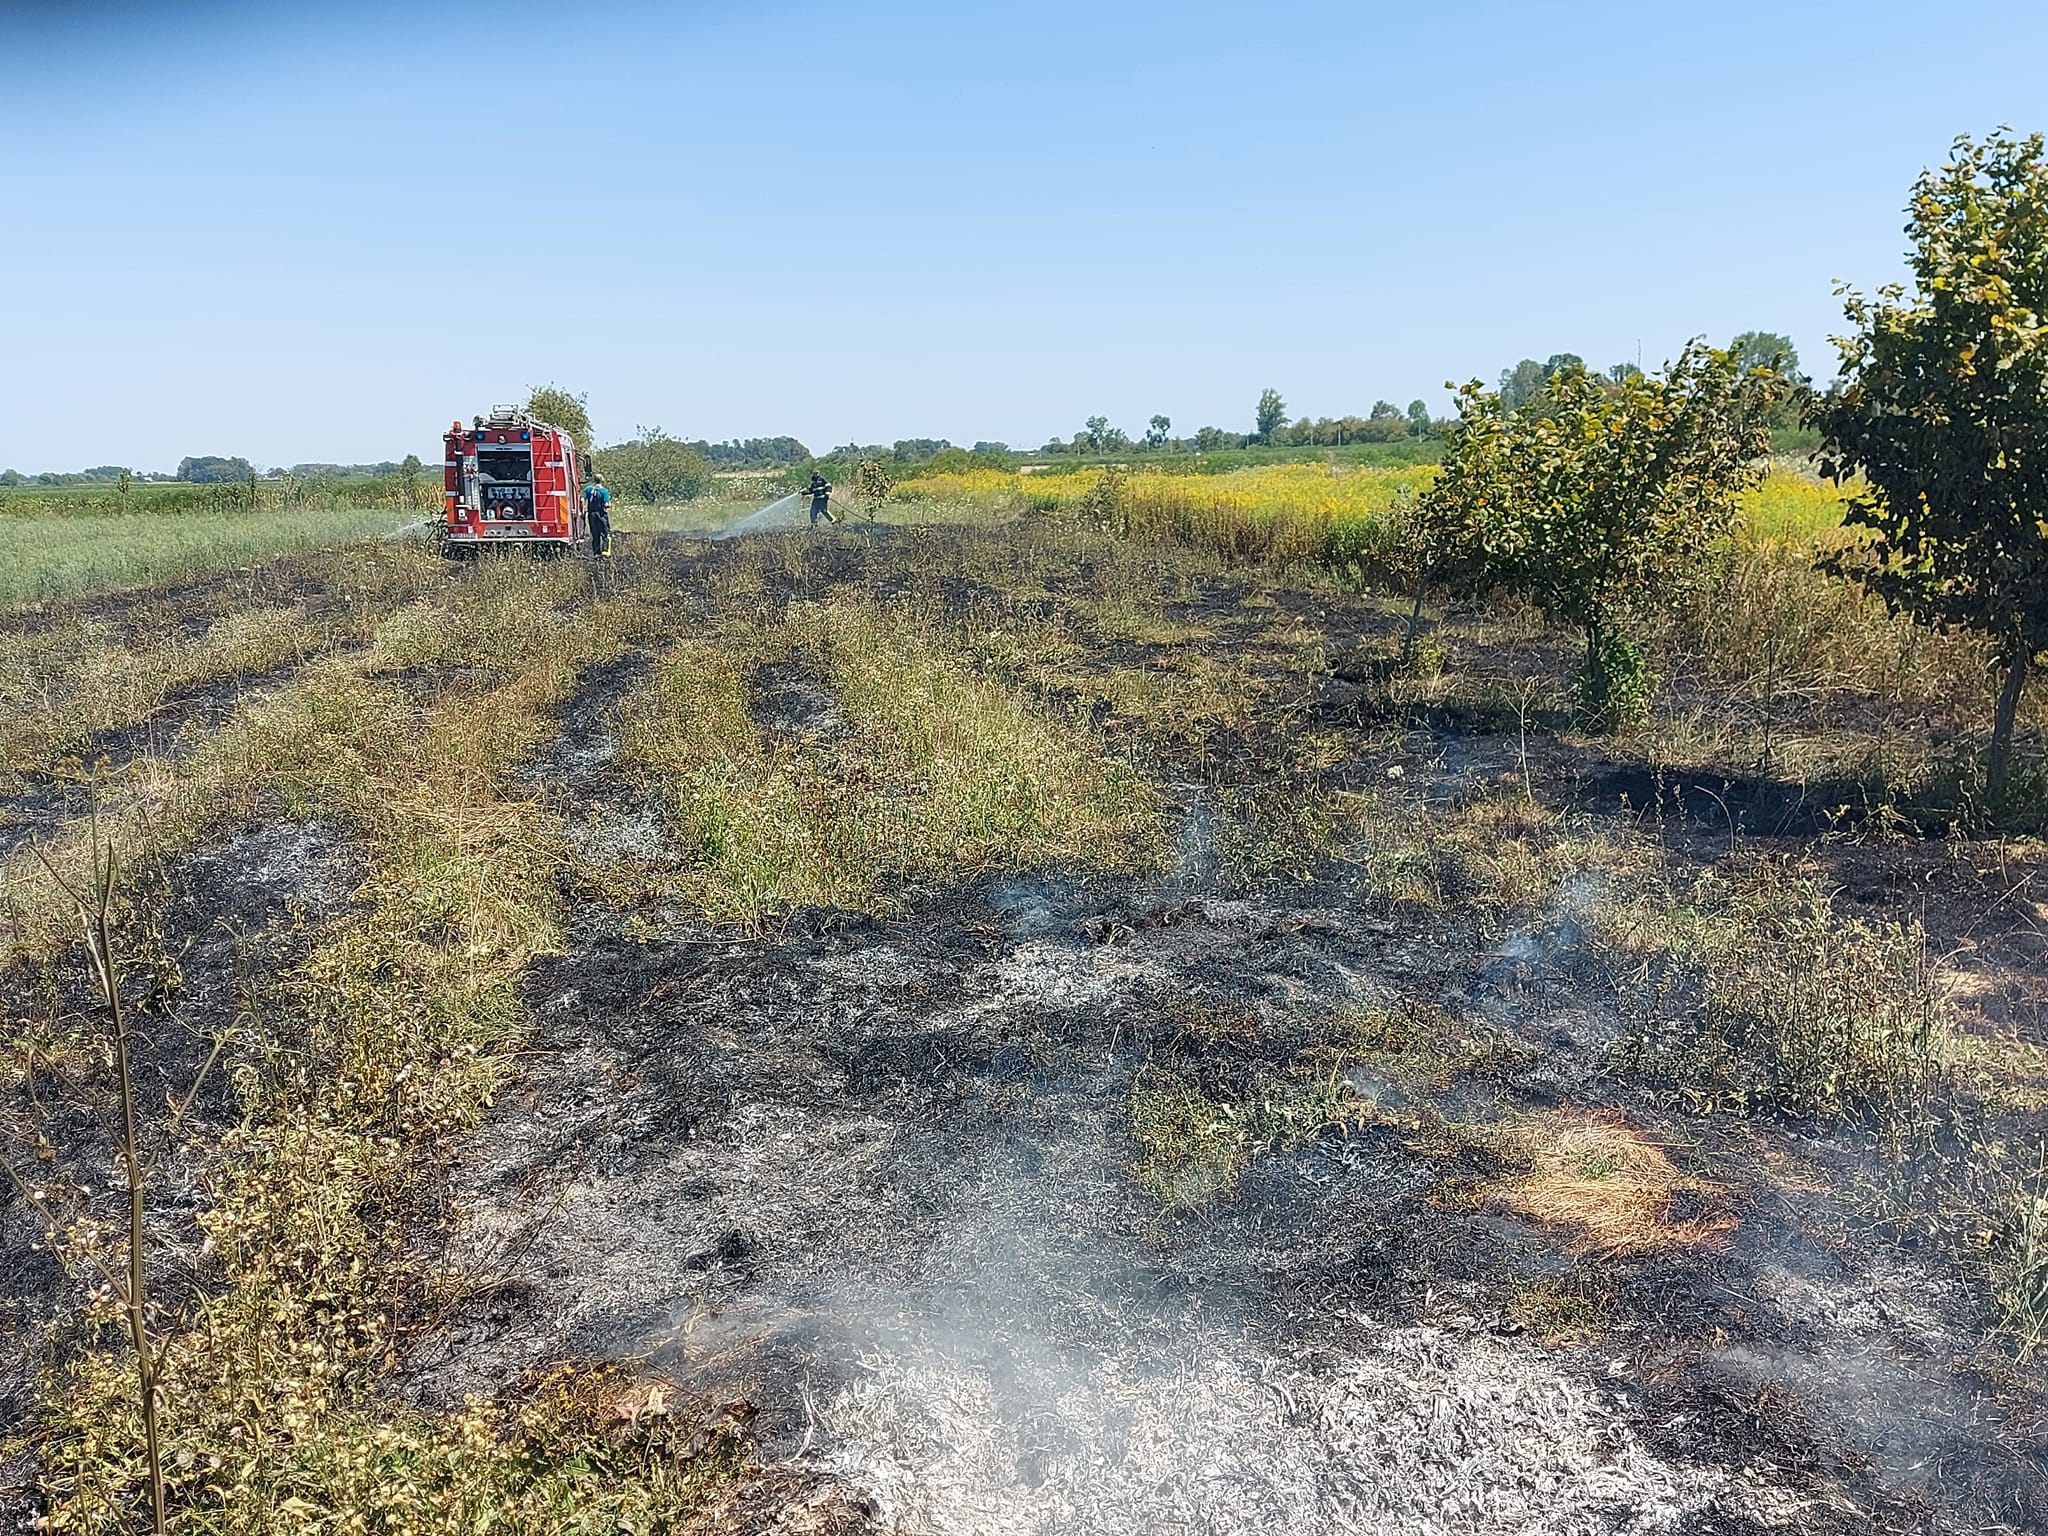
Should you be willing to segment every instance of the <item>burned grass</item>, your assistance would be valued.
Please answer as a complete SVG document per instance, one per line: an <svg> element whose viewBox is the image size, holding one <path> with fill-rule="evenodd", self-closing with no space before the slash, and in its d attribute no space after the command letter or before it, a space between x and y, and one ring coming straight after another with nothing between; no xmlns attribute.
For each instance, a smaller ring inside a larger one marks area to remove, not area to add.
<svg viewBox="0 0 2048 1536"><path fill-rule="evenodd" d="M166 1324L182 1507L226 1530L358 1512L417 1530L469 1529L487 1508L530 1528L1236 1530L2027 1529L2041 1524L2040 1383L2020 1330L2038 1286L2026 1208L1985 1157L2039 1131L2023 857L1973 848L1931 903L1924 874L1963 845L1821 837L1767 901L1761 828L1588 808L1586 785L1656 749L1584 743L1532 685L1552 643L1517 614L1451 615L1410 670L1365 664L1399 637L1393 607L1061 526L627 546L600 574L503 564L382 605L350 651L318 657L196 732L193 749L108 794L102 823L145 848L125 930L191 1047L229 1040L208 1114L188 1126L184 1313ZM58 1333L36 1441L40 1511L81 1524L140 1497L121 1349L89 1325ZM41 1073L91 1042L58 905L15 866L8 1000L16 1067ZM1972 1119L1914 1119L1937 1089L1969 1099ZM1995 984L1961 999L1942 980L1973 965Z"/></svg>

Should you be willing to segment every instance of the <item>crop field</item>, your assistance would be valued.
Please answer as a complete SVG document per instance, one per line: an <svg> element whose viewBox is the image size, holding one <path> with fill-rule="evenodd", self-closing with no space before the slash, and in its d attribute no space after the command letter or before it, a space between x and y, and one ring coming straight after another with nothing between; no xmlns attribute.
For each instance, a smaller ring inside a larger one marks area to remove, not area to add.
<svg viewBox="0 0 2048 1536"><path fill-rule="evenodd" d="M980 475L905 479L874 521L723 539L744 506L621 507L616 558L446 564L425 544L283 508L153 531L98 517L0 521L0 1153L0 1510L51 1532L148 1530L155 1438L169 1529L184 1532L1334 1533L2035 1531L2048 1527L2048 849L2026 831L1974 832L1944 797L1992 692L1977 645L1916 629L1810 567L1840 517L1836 492L1784 469L1750 496L1747 527L1644 636L1661 687L1644 720L1596 737L1573 722L1574 640L1509 599L1411 609L1370 560L1378 527L1434 470L1301 465L1203 475ZM127 1247L129 1154L142 1183L143 1251Z"/></svg>
<svg viewBox="0 0 2048 1536"><path fill-rule="evenodd" d="M1344 464L1293 463L1200 474L1140 470L1120 479L1119 521L1132 536L1206 545L1220 555L1314 562L1340 567L1378 544L1390 509L1423 493L1438 473L1433 465L1396 467ZM922 511L926 517L964 510L971 516L1029 511L1086 516L1103 478L1099 470L1029 475L986 470L910 477L893 488L891 500L898 516ZM1778 466L1744 501L1741 537L1748 544L1776 541L1810 549L1841 525L1842 494L1802 468Z"/></svg>

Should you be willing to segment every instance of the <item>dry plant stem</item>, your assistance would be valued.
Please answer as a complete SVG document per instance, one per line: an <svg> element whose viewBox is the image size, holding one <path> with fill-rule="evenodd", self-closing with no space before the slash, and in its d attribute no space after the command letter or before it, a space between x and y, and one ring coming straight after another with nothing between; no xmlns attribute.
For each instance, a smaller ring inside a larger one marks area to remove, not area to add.
<svg viewBox="0 0 2048 1536"><path fill-rule="evenodd" d="M148 1301L145 1258L145 1177L141 1162L130 1044L114 958L111 919L116 862L112 844L94 843L92 883L83 895L67 884L112 1026L123 1121L120 1142L129 1208L128 1263L123 1295L131 1344L136 1354L139 1400L150 1476L153 1530L159 1536L166 1532L166 1506L158 1416L159 1356L151 1346L147 1318Z"/></svg>

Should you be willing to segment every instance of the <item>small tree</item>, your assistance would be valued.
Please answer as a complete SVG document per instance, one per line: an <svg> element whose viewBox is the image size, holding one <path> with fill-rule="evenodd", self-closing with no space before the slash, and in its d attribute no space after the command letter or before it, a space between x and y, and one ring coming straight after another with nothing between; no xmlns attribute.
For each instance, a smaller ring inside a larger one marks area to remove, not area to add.
<svg viewBox="0 0 2048 1536"><path fill-rule="evenodd" d="M588 459L593 451L592 425L588 414L586 394L574 394L554 384L533 387L525 406L526 412L541 422L569 433L581 457Z"/></svg>
<svg viewBox="0 0 2048 1536"><path fill-rule="evenodd" d="M2018 140L2001 132L1980 143L1959 138L1949 163L1920 177L1909 208L1914 292L1888 284L1872 299L1849 291L1845 307L1855 333L1838 339L1843 387L1812 402L1808 418L1823 434L1822 470L1840 481L1861 474L1862 486L1849 500L1846 522L1870 531L1871 538L1824 563L1880 595L1890 609L1936 629L1970 628L1987 638L2000 680L1984 774L1987 797L1995 808L2006 798L2015 718L2034 659L2048 641L2048 402L2048 339L2040 325L2048 306L2048 173L2041 134Z"/></svg>
<svg viewBox="0 0 2048 1536"><path fill-rule="evenodd" d="M1269 387L1262 391L1256 410L1256 439L1263 443L1270 443L1287 421L1287 406L1278 391Z"/></svg>
<svg viewBox="0 0 2048 1536"><path fill-rule="evenodd" d="M1530 599L1552 620L1579 629L1586 645L1578 686L1585 715L1596 728L1614 729L1647 705L1652 682L1629 632L1645 606L1682 584L1734 527L1739 494L1759 479L1775 391L1768 375L1741 373L1732 355L1693 344L1658 379L1639 375L1615 385L1595 378L1578 362L1564 362L1545 379L1541 396L1516 409L1475 381L1461 389L1443 469L1417 514L1433 568L1456 567L1468 587L1504 587Z"/></svg>
<svg viewBox="0 0 2048 1536"><path fill-rule="evenodd" d="M660 502L693 500L710 487L713 475L708 459L695 444L678 441L658 427L641 427L635 439L599 451L594 457L598 469L623 490L631 490L649 505Z"/></svg>
<svg viewBox="0 0 2048 1536"><path fill-rule="evenodd" d="M1171 429L1171 420L1163 414L1155 414L1150 419L1143 441L1146 448L1156 450L1164 448L1168 442Z"/></svg>
<svg viewBox="0 0 2048 1536"><path fill-rule="evenodd" d="M1426 402L1419 398L1410 402L1406 414L1408 421L1410 435L1418 439L1428 437L1431 433L1433 425Z"/></svg>
<svg viewBox="0 0 2048 1536"><path fill-rule="evenodd" d="M893 480L886 468L874 458L862 457L856 465L854 477L854 495L857 503L864 511L870 522L874 521L885 504L893 488Z"/></svg>

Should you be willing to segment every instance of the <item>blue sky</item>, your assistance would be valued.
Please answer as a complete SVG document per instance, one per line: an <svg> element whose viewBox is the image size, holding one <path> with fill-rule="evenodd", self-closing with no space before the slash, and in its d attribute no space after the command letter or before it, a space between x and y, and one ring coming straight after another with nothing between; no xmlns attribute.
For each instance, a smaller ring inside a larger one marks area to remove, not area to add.
<svg viewBox="0 0 2048 1536"><path fill-rule="evenodd" d="M1279 387L1294 413L1340 414L1422 396L1442 410L1441 385L1563 350L1654 365L1694 334L1789 331L1814 372L1831 372L1836 278L1868 287L1901 276L1903 207L1912 179L1961 132L2048 127L2048 6L2011 3L1332 4L852 4L187 4L0 3L0 464L36 471L110 462L165 469L186 453L243 454L262 464L433 454L445 424L550 380L587 392L601 440L653 423L688 438L794 433L814 447L917 435L1035 445L1099 412L1136 433L1151 414L1246 429L1260 388Z"/></svg>

